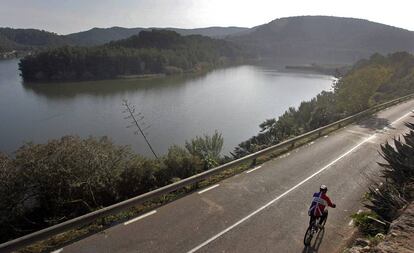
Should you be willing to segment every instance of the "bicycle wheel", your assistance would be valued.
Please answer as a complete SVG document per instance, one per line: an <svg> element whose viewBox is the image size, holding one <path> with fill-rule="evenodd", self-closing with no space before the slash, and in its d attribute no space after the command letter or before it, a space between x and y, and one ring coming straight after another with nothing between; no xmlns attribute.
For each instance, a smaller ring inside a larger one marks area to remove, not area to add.
<svg viewBox="0 0 414 253"><path fill-rule="evenodd" d="M304 244L305 246L309 246L311 243L311 241L313 237L313 233L312 226L309 226L307 230L306 231L304 238Z"/></svg>

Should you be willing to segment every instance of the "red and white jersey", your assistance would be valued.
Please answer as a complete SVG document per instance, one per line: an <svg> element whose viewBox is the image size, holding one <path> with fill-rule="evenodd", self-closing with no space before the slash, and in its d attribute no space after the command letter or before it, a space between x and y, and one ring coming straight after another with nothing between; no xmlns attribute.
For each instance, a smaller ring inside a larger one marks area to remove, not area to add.
<svg viewBox="0 0 414 253"><path fill-rule="evenodd" d="M311 205L308 212L310 216L311 214L317 217L320 217L324 211L326 206L334 207L333 206L333 204L330 199L326 194L321 191L313 194L313 197Z"/></svg>

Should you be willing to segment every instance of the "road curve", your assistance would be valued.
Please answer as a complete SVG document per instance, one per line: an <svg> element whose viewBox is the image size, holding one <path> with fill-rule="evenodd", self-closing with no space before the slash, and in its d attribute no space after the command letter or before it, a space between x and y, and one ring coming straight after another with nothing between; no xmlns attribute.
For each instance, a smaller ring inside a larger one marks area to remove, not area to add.
<svg viewBox="0 0 414 253"><path fill-rule="evenodd" d="M352 229L350 215L361 208L360 198L366 190L370 176L377 176L379 169L377 163L381 158L378 153L379 145L406 131L405 122L413 122L414 99L382 111L370 118L359 123L349 125L329 135L296 149L285 155L267 162L251 170L222 181L218 184L199 191L150 212L64 247L59 252L89 253L94 252L106 253L113 252L281 252L336 252ZM302 240L308 221L307 210L312 194L322 183L328 185L328 194L337 205L337 209L331 209L325 230L319 234L319 240L309 248L305 249Z"/></svg>

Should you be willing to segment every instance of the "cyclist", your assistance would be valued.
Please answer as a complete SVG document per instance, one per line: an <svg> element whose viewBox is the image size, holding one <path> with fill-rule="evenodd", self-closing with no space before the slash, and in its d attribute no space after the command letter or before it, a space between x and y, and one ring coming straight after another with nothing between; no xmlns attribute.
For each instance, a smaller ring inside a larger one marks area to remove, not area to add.
<svg viewBox="0 0 414 253"><path fill-rule="evenodd" d="M320 187L320 191L313 194L313 197L311 205L308 211L308 215L310 216L310 226L314 221L314 220L320 217L319 224L316 225L320 228L321 228L323 223L327 216L328 212L325 208L327 206L334 208L337 206L335 204L331 202L330 198L326 195L327 191L328 190L326 185L321 185Z"/></svg>

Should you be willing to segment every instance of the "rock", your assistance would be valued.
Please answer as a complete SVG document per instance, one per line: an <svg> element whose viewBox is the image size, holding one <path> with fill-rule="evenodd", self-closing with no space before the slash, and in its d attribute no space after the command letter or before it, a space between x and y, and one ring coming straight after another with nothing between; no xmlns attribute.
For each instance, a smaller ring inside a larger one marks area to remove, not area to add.
<svg viewBox="0 0 414 253"><path fill-rule="evenodd" d="M370 241L366 239L362 238L357 238L355 241L354 245L364 247L369 245L370 243Z"/></svg>
<svg viewBox="0 0 414 253"><path fill-rule="evenodd" d="M366 246L362 248L361 251L362 252L370 252L371 248L370 246Z"/></svg>
<svg viewBox="0 0 414 253"><path fill-rule="evenodd" d="M396 253L394 252L403 253L414 253L414 203L412 203L404 210L400 217L395 220L391 224L389 232L385 239L376 246L371 249L371 252L380 253Z"/></svg>
<svg viewBox="0 0 414 253"><path fill-rule="evenodd" d="M361 253L363 248L358 246L355 246L351 248L346 252L349 253Z"/></svg>
<svg viewBox="0 0 414 253"><path fill-rule="evenodd" d="M385 239L385 235L381 233L379 233L375 235L375 238L382 241L383 240Z"/></svg>

